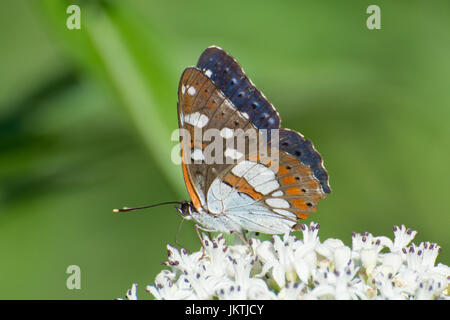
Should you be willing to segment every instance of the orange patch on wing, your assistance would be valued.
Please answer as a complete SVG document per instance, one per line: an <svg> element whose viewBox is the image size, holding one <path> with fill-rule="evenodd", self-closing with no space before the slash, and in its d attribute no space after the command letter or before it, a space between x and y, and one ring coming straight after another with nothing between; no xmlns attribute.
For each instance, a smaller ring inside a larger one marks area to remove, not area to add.
<svg viewBox="0 0 450 320"><path fill-rule="evenodd" d="M239 192L245 193L251 197L256 200L259 200L263 198L262 194L254 190L254 188L244 179L246 178L240 178L230 173L225 176L223 181L224 181L230 185L237 188Z"/></svg>
<svg viewBox="0 0 450 320"><path fill-rule="evenodd" d="M286 190L286 193L289 195L299 195L303 194L302 190L300 188L296 187L291 187Z"/></svg>
<svg viewBox="0 0 450 320"><path fill-rule="evenodd" d="M310 189L315 189L319 187L319 182L315 180L311 179L312 180L307 181L307 184Z"/></svg>
<svg viewBox="0 0 450 320"><path fill-rule="evenodd" d="M279 165L278 170L278 174L280 175L284 175L289 173L289 171L285 166Z"/></svg>
<svg viewBox="0 0 450 320"><path fill-rule="evenodd" d="M298 182L293 176L287 176L283 178L282 177L281 181L283 185L287 185L294 184Z"/></svg>
<svg viewBox="0 0 450 320"><path fill-rule="evenodd" d="M297 199L293 199L289 200L292 205L297 209L305 211L306 210L311 210L309 209L313 208L308 206L306 201L302 199L296 198Z"/></svg>
<svg viewBox="0 0 450 320"><path fill-rule="evenodd" d="M296 213L296 216L301 219L305 219L308 218L309 214L305 213Z"/></svg>
<svg viewBox="0 0 450 320"><path fill-rule="evenodd" d="M273 161L269 160L265 161L262 161L263 164L267 167L271 167L274 163Z"/></svg>
<svg viewBox="0 0 450 320"><path fill-rule="evenodd" d="M190 197L193 203L193 204L197 211L202 207L202 205L198 196L195 190L191 181L190 176L185 163L182 163L182 166L183 174L186 186Z"/></svg>

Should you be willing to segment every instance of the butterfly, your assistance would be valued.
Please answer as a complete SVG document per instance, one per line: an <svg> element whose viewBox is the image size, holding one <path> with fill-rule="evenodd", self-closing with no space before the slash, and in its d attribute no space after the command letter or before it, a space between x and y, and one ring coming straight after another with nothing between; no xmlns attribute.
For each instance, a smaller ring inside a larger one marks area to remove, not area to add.
<svg viewBox="0 0 450 320"><path fill-rule="evenodd" d="M206 49L201 55L196 66L186 68L181 77L178 90L178 119L179 129L188 134L180 134L180 140L183 176L191 201L182 202L177 209L183 218L195 220L198 235L198 230L236 233L242 237L246 231L251 231L269 234L282 234L291 231L297 224L297 220L307 218L309 214L316 211L318 201L331 192L328 174L324 167L322 158L310 141L298 132L280 127L281 119L275 108L252 82L235 59L221 48L213 46ZM271 148L272 157L268 160L250 148L245 150L237 149L225 141L241 138L246 147L250 142L263 141L263 133L268 136L264 145ZM207 161L208 145L202 135L196 136L196 132L208 132L215 131L216 136L224 140L215 150L216 154L222 150L222 159L229 161ZM256 132L256 139L246 135L248 131ZM273 142L274 131L278 139Z"/></svg>

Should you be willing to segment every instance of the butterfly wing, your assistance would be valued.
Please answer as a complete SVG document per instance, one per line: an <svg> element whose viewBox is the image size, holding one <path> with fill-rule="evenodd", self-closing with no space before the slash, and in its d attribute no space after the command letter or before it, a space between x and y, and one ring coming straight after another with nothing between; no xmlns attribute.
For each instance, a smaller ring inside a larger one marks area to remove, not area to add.
<svg viewBox="0 0 450 320"><path fill-rule="evenodd" d="M183 162L183 171L188 191L197 210L204 209L208 214L225 216L231 221L231 225L238 225L242 229L267 233L283 233L290 229L298 218L306 218L309 213L315 211L317 202L331 191L328 184L328 174L323 166L321 157L309 141L297 132L286 129L279 130L278 162L275 167L272 160L264 160L247 147L239 159L224 142L222 152L232 158L235 162L205 164L204 155L206 146L201 137L182 142L182 154L189 150L193 163ZM180 81L178 111L180 128L187 129L191 136L195 137L195 130L217 128L235 133L239 129L261 132L265 129L279 129L281 120L276 110L245 74L239 64L221 48L209 47L201 56L196 67L186 69ZM245 136L247 143L250 138Z"/></svg>
<svg viewBox="0 0 450 320"><path fill-rule="evenodd" d="M202 209L207 210L206 203L206 193L213 181L220 173L225 172L231 168L232 164L230 157L227 159L226 142L212 141L224 147L216 152L225 156L221 161L206 161L205 154L207 143L202 135L210 129L227 128L233 129L244 128L249 124L249 120L239 113L230 101L215 85L210 78L198 68L190 67L185 70L181 78L178 93L178 112L179 128L185 131L180 133L183 173L189 194L197 211ZM222 136L218 138L225 140Z"/></svg>

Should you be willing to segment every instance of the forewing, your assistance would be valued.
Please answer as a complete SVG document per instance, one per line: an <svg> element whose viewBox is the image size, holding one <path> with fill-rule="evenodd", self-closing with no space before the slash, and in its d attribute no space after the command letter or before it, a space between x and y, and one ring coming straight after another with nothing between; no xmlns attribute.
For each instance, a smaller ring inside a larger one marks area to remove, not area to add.
<svg viewBox="0 0 450 320"><path fill-rule="evenodd" d="M261 129L276 129L280 127L280 118L275 108L252 82L245 73L243 69L235 59L224 50L215 46L207 48L198 59L197 67L207 74L216 85L239 111L247 117L256 128Z"/></svg>
<svg viewBox="0 0 450 320"><path fill-rule="evenodd" d="M183 173L189 193L197 209L205 204L205 194L214 179L219 175L227 171L236 162L244 159L248 155L243 152L241 158L236 158L235 154L237 150L228 147L228 140L224 137L215 137L222 140L219 146L223 146L220 152L224 157L216 162L207 161L205 150L209 143L219 143L214 139L208 141L203 138L203 134L210 129L226 129L236 134L238 128L244 131L250 122L215 85L211 79L198 68L190 67L185 70L180 81L178 93L178 110L179 128L189 131L189 141L185 141L185 136L180 135L181 148L183 163ZM232 139L236 139L241 135L236 135Z"/></svg>

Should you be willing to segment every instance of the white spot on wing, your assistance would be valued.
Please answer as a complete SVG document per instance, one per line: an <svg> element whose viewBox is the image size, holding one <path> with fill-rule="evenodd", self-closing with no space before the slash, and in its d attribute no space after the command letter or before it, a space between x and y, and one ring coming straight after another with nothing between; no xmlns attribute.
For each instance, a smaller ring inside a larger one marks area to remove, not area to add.
<svg viewBox="0 0 450 320"><path fill-rule="evenodd" d="M273 198L269 198L271 199L266 199L265 202L270 206L277 208L289 208L290 206L289 202L283 199Z"/></svg>
<svg viewBox="0 0 450 320"><path fill-rule="evenodd" d="M279 183L277 181L273 180L270 181L264 184L255 187L255 191L262 193L264 195L266 195L272 192L280 187Z"/></svg>
<svg viewBox="0 0 450 320"><path fill-rule="evenodd" d="M205 160L205 158L201 149L197 148L195 148L193 152L191 154L191 158L195 161L201 160L201 161Z"/></svg>
<svg viewBox="0 0 450 320"><path fill-rule="evenodd" d="M196 90L195 88L191 86L188 90L188 92L187 90L188 95L192 96L195 95L196 91Z"/></svg>
<svg viewBox="0 0 450 320"><path fill-rule="evenodd" d="M209 119L206 115L202 114L201 114L198 122L196 126L200 128L202 128L206 126L209 121Z"/></svg>
<svg viewBox="0 0 450 320"><path fill-rule="evenodd" d="M254 162L248 161L246 160L239 163L234 167L232 169L232 173L239 177L241 177L250 169L257 164Z"/></svg>
<svg viewBox="0 0 450 320"><path fill-rule="evenodd" d="M208 69L208 70L205 71L205 75L209 78L211 77L212 73L212 71Z"/></svg>
<svg viewBox="0 0 450 320"><path fill-rule="evenodd" d="M297 216L293 213L289 211L281 209L273 209L273 211L280 214L284 216L291 217L295 217Z"/></svg>
<svg viewBox="0 0 450 320"><path fill-rule="evenodd" d="M266 195L276 190L280 187L279 183L275 179L275 174L267 167L261 164L249 161L243 161L238 164L232 169L232 173L239 177L244 177L249 184L254 187L256 191Z"/></svg>
<svg viewBox="0 0 450 320"><path fill-rule="evenodd" d="M186 91L186 87L183 83L182 88L181 90L183 95L184 95Z"/></svg>
<svg viewBox="0 0 450 320"><path fill-rule="evenodd" d="M231 129L226 127L224 128L220 131L221 138L222 137L226 139L230 139L229 138L233 137L233 132L235 132Z"/></svg>
<svg viewBox="0 0 450 320"><path fill-rule="evenodd" d="M186 123L194 126L197 122L200 116L200 113L198 112L196 112L192 114L187 114L184 119L184 120Z"/></svg>
<svg viewBox="0 0 450 320"><path fill-rule="evenodd" d="M248 120L249 119L249 115L247 113L243 112L241 113L244 118Z"/></svg>
<svg viewBox="0 0 450 320"><path fill-rule="evenodd" d="M277 197L283 196L284 193L280 190L278 191L277 191L273 193L272 192L272 196Z"/></svg>
<svg viewBox="0 0 450 320"><path fill-rule="evenodd" d="M275 174L268 168L262 165L260 165L257 175L252 176L254 177L248 178L246 174L245 177L250 184L255 187L256 186L260 185L275 179ZM257 171L256 168L250 170L249 175L249 177L252 173L252 171ZM263 167L263 169L260 168Z"/></svg>
<svg viewBox="0 0 450 320"><path fill-rule="evenodd" d="M235 149L229 148L227 148L225 152L225 156L234 159L238 159L242 157L243 155L242 153Z"/></svg>
<svg viewBox="0 0 450 320"><path fill-rule="evenodd" d="M209 118L205 115L198 112L194 112L196 113L186 115L184 118L184 121L189 124L193 126L195 126L199 128L204 128L202 127L206 126L209 121Z"/></svg>

